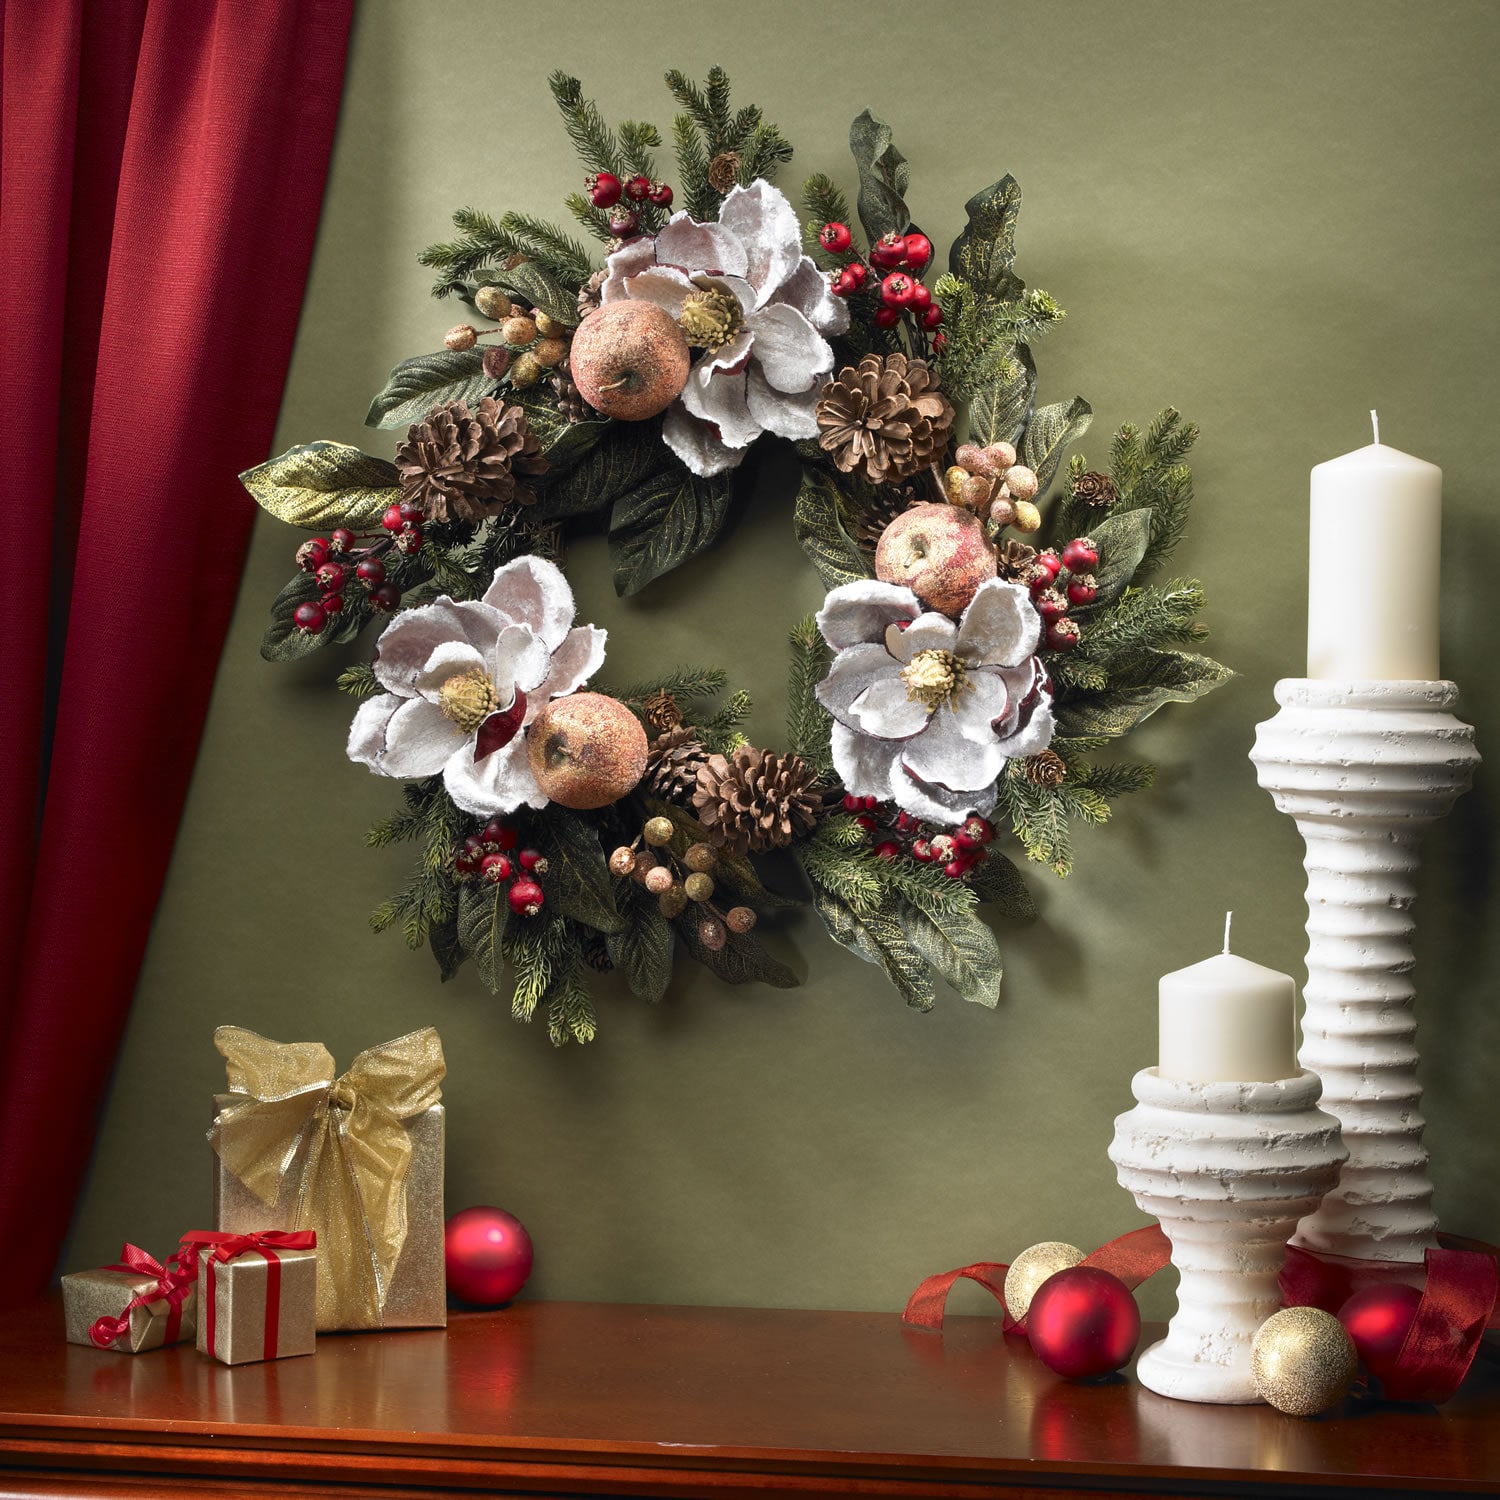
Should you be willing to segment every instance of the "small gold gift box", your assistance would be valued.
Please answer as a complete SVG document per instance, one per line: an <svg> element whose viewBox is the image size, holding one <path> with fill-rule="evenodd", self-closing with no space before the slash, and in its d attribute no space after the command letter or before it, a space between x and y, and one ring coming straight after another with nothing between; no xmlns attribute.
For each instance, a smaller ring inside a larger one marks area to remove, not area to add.
<svg viewBox="0 0 1500 1500"><path fill-rule="evenodd" d="M196 1337L197 1350L230 1365L315 1353L316 1329L317 1256L315 1234L271 1231L241 1235L195 1232L184 1237L184 1244L196 1255L202 1302Z"/></svg>
<svg viewBox="0 0 1500 1500"><path fill-rule="evenodd" d="M137 1353L194 1338L197 1309L194 1264L178 1256L170 1257L165 1267L136 1246L125 1244L115 1265L65 1275L61 1278L67 1342L125 1353Z"/></svg>

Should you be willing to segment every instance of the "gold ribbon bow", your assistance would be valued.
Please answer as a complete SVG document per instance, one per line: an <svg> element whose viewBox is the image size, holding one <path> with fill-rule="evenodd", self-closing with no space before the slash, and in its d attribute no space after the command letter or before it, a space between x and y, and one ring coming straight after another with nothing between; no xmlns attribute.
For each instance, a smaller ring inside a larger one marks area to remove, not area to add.
<svg viewBox="0 0 1500 1500"><path fill-rule="evenodd" d="M407 1236L405 1181L412 1151L405 1121L438 1103L446 1069L438 1032L431 1026L359 1053L345 1074L336 1077L333 1056L319 1043L280 1044L237 1026L220 1026L214 1033L214 1043L226 1060L230 1092L250 1096L221 1110L208 1137L224 1166L264 1203L275 1205L299 1149L307 1142L291 1228L316 1232L319 1258L319 1308L336 1293L340 1306L357 1306L366 1326L380 1326L391 1279Z"/></svg>

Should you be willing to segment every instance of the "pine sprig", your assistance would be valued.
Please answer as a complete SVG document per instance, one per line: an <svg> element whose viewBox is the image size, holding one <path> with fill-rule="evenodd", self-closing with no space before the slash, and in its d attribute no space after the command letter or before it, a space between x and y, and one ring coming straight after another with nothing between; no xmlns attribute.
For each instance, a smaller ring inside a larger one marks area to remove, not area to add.
<svg viewBox="0 0 1500 1500"><path fill-rule="evenodd" d="M773 181L777 167L792 158L793 148L775 125L765 121L759 107L749 105L731 114L729 77L722 67L713 66L701 86L676 69L665 73L666 85L683 112L674 119L673 134L685 206L696 220L715 220L722 195L708 182L708 171L714 159L728 152L739 153L738 183L745 187L758 177Z"/></svg>
<svg viewBox="0 0 1500 1500"><path fill-rule="evenodd" d="M847 257L830 254L822 245L818 233L823 224L833 222L851 224L852 211L847 197L825 173L815 173L804 182L802 194L803 230L804 248L824 270L832 270L842 265Z"/></svg>
<svg viewBox="0 0 1500 1500"><path fill-rule="evenodd" d="M728 755L746 741L739 732L739 728L748 718L752 709L752 701L748 692L738 689L715 713L697 725L698 737L707 749L714 753Z"/></svg>
<svg viewBox="0 0 1500 1500"><path fill-rule="evenodd" d="M1030 860L1046 865L1062 878L1069 874L1072 864L1071 840L1067 806L1054 789L1036 785L1025 776L1019 764L1012 763L1012 767L1000 779L998 786L1000 804L1011 823L1012 831Z"/></svg>
<svg viewBox="0 0 1500 1500"><path fill-rule="evenodd" d="M711 217L716 211L717 195L708 182L709 159L693 117L680 113L673 121L673 143L677 161L678 185L685 206L693 217L701 219Z"/></svg>
<svg viewBox="0 0 1500 1500"><path fill-rule="evenodd" d="M549 75L549 86L563 119L565 128L579 158L590 171L611 173L622 179L629 175L620 139L607 124L595 103L584 96L580 80L559 70Z"/></svg>
<svg viewBox="0 0 1500 1500"><path fill-rule="evenodd" d="M362 699L373 695L381 690L381 685L376 677L372 666L368 663L358 663L342 671L336 681L338 690L357 698Z"/></svg>
<svg viewBox="0 0 1500 1500"><path fill-rule="evenodd" d="M832 778L831 717L816 698L816 688L827 673L831 654L812 617L807 617L792 628L789 637L791 653L787 715L787 741L789 750L798 756L826 780Z"/></svg>
<svg viewBox="0 0 1500 1500"><path fill-rule="evenodd" d="M669 694L682 705L718 696L728 685L728 674L724 669L681 666L659 678L644 682L638 682L613 695L633 708L641 706L651 697L659 693Z"/></svg>
<svg viewBox="0 0 1500 1500"><path fill-rule="evenodd" d="M1203 586L1194 580L1177 580L1162 586L1128 588L1113 608L1099 613L1097 619L1086 620L1081 644L1067 664L1095 664L1106 671L1123 659L1137 657L1152 650L1193 643L1203 639L1208 630L1194 618L1206 603Z"/></svg>
<svg viewBox="0 0 1500 1500"><path fill-rule="evenodd" d="M549 222L531 215L507 213L497 218L484 211L467 206L453 213L453 224L460 234L453 240L430 245L418 255L418 263L442 272L431 291L438 299L456 293L468 295L475 281L482 281L484 272L517 255L534 261L556 279L576 289L593 271L586 247Z"/></svg>

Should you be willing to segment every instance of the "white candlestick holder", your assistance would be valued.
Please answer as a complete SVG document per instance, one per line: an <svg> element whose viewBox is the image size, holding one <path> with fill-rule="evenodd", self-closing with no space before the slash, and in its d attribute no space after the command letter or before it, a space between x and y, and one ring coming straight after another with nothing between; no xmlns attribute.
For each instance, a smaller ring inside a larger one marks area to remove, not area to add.
<svg viewBox="0 0 1500 1500"><path fill-rule="evenodd" d="M1309 951L1300 1064L1323 1077L1323 1105L1339 1118L1350 1155L1339 1185L1300 1227L1294 1242L1320 1252L1394 1262L1420 1262L1437 1239L1417 1071L1412 909L1421 835L1469 786L1479 759L1472 728L1452 715L1458 688L1446 681L1337 682L1287 679L1275 687L1280 713L1259 726L1251 758L1278 808L1293 818L1306 844Z"/></svg>
<svg viewBox="0 0 1500 1500"><path fill-rule="evenodd" d="M1118 1117L1110 1154L1120 1181L1142 1210L1156 1217L1172 1245L1172 1262L1179 1272L1178 1305L1165 1339L1147 1349L1136 1363L1141 1384L1166 1397L1218 1404L1258 1402L1251 1366L1252 1342L1262 1322L1280 1307L1278 1280L1289 1234L1335 1183L1346 1156L1337 1119L1316 1107L1322 1086L1316 1074L1306 1071L1273 1083L1192 1083L1163 1079L1153 1067L1137 1073L1132 1084L1138 1107Z"/></svg>

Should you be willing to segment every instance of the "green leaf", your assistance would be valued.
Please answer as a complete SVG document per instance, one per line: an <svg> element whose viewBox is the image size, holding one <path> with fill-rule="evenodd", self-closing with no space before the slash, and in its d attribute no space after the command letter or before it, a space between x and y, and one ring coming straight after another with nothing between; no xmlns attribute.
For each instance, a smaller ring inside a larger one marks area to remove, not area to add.
<svg viewBox="0 0 1500 1500"><path fill-rule="evenodd" d="M609 550L614 563L614 585L622 598L637 593L656 578L700 554L715 541L727 518L732 490L731 472L701 479L676 462L666 472L652 475L614 501L609 528Z"/></svg>
<svg viewBox="0 0 1500 1500"><path fill-rule="evenodd" d="M394 465L347 445L325 440L296 447L239 475L242 484L261 507L280 521L314 531L343 525L355 530L374 526L389 505L399 500L399 477Z"/></svg>
<svg viewBox="0 0 1500 1500"><path fill-rule="evenodd" d="M1059 733L1069 737L1116 737L1124 735L1167 703L1195 701L1231 678L1235 673L1212 659L1188 652L1152 652L1125 678L1117 676L1107 691L1097 694L1081 693L1059 701L1056 707Z"/></svg>
<svg viewBox="0 0 1500 1500"><path fill-rule="evenodd" d="M1001 917L1012 919L1032 919L1038 914L1034 899L1021 871L1008 856L990 846L985 861L971 870L965 879L982 903L993 905Z"/></svg>
<svg viewBox="0 0 1500 1500"><path fill-rule="evenodd" d="M1013 300L1024 288L1024 283L1014 274L1015 230L1021 202L1021 189L1013 177L1009 174L972 197L964 204L968 223L950 248L949 269L985 295L1001 300Z"/></svg>
<svg viewBox="0 0 1500 1500"><path fill-rule="evenodd" d="M606 936L606 947L611 962L624 976L633 994L651 1003L659 1002L664 996L673 974L674 944L672 929L657 907L656 900L628 881L625 888L629 893L620 903L625 906L624 923L619 932Z"/></svg>
<svg viewBox="0 0 1500 1500"><path fill-rule="evenodd" d="M875 576L864 554L847 534L840 518L840 493L837 483L829 471L819 466L804 464L793 514L794 533L826 588Z"/></svg>
<svg viewBox="0 0 1500 1500"><path fill-rule="evenodd" d="M1092 420L1092 407L1081 397L1076 397L1069 403L1058 403L1036 409L1027 424L1020 448L1020 461L1034 471L1038 480L1039 494L1044 494L1068 446L1079 439L1088 429Z"/></svg>
<svg viewBox="0 0 1500 1500"><path fill-rule="evenodd" d="M1005 363L1003 376L974 393L969 402L969 424L971 441L981 446L1004 441L1015 444L1031 418L1037 383L1036 367L1029 346L1019 343Z"/></svg>
<svg viewBox="0 0 1500 1500"><path fill-rule="evenodd" d="M526 261L508 270L496 270L493 274L494 282L514 298L531 305L567 327L574 328L579 322L577 293L566 290L550 275L534 262Z"/></svg>
<svg viewBox="0 0 1500 1500"><path fill-rule="evenodd" d="M567 472L555 478L551 472L546 478L535 506L530 508L530 516L541 523L600 511L654 473L665 472L675 462L655 423L586 422L564 427L555 440L556 446L547 451L555 472L554 454L561 448L572 461ZM583 433L590 446L579 452L577 433Z"/></svg>
<svg viewBox="0 0 1500 1500"><path fill-rule="evenodd" d="M812 903L833 939L862 959L880 968L910 1007L923 1011L931 1010L934 999L934 990L926 963L905 932L896 913L897 899L893 896L876 911L857 915L847 903L823 886L814 883Z"/></svg>
<svg viewBox="0 0 1500 1500"><path fill-rule="evenodd" d="M269 620L259 650L266 661L282 662L301 659L326 646L344 643L353 639L372 616L364 591L347 593L344 610L329 616L322 632L301 631L294 623L294 612L300 604L321 598L321 593L312 574L300 571L281 591L272 603Z"/></svg>
<svg viewBox="0 0 1500 1500"><path fill-rule="evenodd" d="M605 934L620 932L625 922L615 903L614 888L597 834L588 823L552 803L541 817L548 836L546 850L549 866L544 882L560 913Z"/></svg>
<svg viewBox="0 0 1500 1500"><path fill-rule="evenodd" d="M495 390L497 381L485 374L482 365L484 349L477 347L461 352L445 350L404 360L392 370L384 387L374 399L365 418L365 425L378 428L399 429L424 420L433 407L449 402L463 401L472 405Z"/></svg>
<svg viewBox="0 0 1500 1500"><path fill-rule="evenodd" d="M752 933L730 934L723 948L712 949L702 942L698 932L700 917L692 906L673 923L690 955L724 982L736 985L760 981L777 988L795 988L800 981L793 971L770 954Z"/></svg>
<svg viewBox="0 0 1500 1500"><path fill-rule="evenodd" d="M904 232L911 220L904 198L910 171L906 160L894 145L892 129L867 109L851 124L849 145L861 178L856 210L871 243L887 232Z"/></svg>
<svg viewBox="0 0 1500 1500"><path fill-rule="evenodd" d="M458 936L456 915L429 927L428 942L440 972L440 982L446 983L456 975L467 957Z"/></svg>
<svg viewBox="0 0 1500 1500"><path fill-rule="evenodd" d="M481 978L491 993L499 993L503 983L503 947L507 925L511 916L506 885L476 879L460 886L455 934L460 948L474 963Z"/></svg>
<svg viewBox="0 0 1500 1500"><path fill-rule="evenodd" d="M1097 585L1095 604L1108 603L1117 598L1129 584L1146 552L1152 533L1152 512L1147 508L1111 516L1090 528L1089 534L1099 552L1099 563L1094 571Z"/></svg>
<svg viewBox="0 0 1500 1500"><path fill-rule="evenodd" d="M908 902L900 902L897 920L914 949L964 1000L994 1008L998 1003L1003 965L998 945L992 931L969 911L948 913L940 923Z"/></svg>

